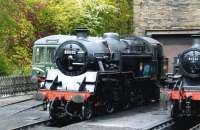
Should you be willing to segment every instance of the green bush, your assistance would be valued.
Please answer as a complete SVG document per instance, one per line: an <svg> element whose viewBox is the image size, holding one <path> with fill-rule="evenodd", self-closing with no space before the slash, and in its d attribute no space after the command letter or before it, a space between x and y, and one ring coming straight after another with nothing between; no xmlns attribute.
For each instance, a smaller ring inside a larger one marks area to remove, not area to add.
<svg viewBox="0 0 200 130"><path fill-rule="evenodd" d="M6 75L10 74L12 70L11 69L9 66L9 65L6 59L3 55L0 55L0 75Z"/></svg>
<svg viewBox="0 0 200 130"><path fill-rule="evenodd" d="M0 0L0 49L1 47L0 53L4 55L0 57L0 74L20 73L25 74L29 74L31 70L32 47L35 40L48 35L57 34L70 34L78 27L87 27L90 31L92 35L100 35L105 32L117 32L121 34L132 34L132 6L129 0L120 1L112 0Z"/></svg>

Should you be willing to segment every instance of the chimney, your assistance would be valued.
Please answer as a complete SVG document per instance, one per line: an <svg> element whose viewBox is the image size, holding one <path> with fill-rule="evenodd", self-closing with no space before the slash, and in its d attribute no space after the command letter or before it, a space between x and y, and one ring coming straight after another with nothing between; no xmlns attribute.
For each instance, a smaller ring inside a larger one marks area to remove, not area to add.
<svg viewBox="0 0 200 130"><path fill-rule="evenodd" d="M195 34L197 35L192 35L193 41L192 49L193 48L200 48L200 34Z"/></svg>
<svg viewBox="0 0 200 130"><path fill-rule="evenodd" d="M90 30L89 32L89 29L85 28L79 28L75 29L78 39L79 38L87 38L89 34Z"/></svg>

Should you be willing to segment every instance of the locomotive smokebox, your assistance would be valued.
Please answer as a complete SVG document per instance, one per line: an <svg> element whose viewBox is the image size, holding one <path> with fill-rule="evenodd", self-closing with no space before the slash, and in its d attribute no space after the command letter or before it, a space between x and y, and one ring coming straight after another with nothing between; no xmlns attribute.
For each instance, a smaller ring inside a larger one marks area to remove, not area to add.
<svg viewBox="0 0 200 130"><path fill-rule="evenodd" d="M192 36L194 40L193 41L193 46L190 48L184 51L180 56L180 61L181 73L186 77L191 79L195 79L200 78L200 34L198 35L194 35Z"/></svg>
<svg viewBox="0 0 200 130"><path fill-rule="evenodd" d="M78 39L79 38L87 38L90 32L88 28L79 28L75 29Z"/></svg>
<svg viewBox="0 0 200 130"><path fill-rule="evenodd" d="M193 44L192 48L200 48L200 34L196 34L198 35L192 35L193 39Z"/></svg>

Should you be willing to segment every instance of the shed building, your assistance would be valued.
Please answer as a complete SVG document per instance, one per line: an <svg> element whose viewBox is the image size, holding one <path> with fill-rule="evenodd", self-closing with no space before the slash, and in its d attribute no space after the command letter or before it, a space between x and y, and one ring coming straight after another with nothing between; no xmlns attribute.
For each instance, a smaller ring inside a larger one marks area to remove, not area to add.
<svg viewBox="0 0 200 130"><path fill-rule="evenodd" d="M198 0L134 0L134 20L135 34L138 35L147 35L152 37L163 43L164 47L164 53L169 59L169 72L172 72L172 69L173 57L184 50L192 45L192 39L191 35L200 33L200 1Z"/></svg>

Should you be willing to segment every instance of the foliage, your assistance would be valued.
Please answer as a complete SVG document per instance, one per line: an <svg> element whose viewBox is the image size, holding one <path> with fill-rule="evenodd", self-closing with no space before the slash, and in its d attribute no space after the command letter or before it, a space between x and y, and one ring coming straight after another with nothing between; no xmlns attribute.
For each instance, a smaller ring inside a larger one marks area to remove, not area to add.
<svg viewBox="0 0 200 130"><path fill-rule="evenodd" d="M91 34L95 35L99 35L107 31L115 31L115 23L112 22L115 21L116 7L114 7L110 1L108 5L108 1L104 0L88 0L86 1L82 1L81 4L84 8L84 13L81 17L80 22L80 26L86 27L90 29Z"/></svg>
<svg viewBox="0 0 200 130"><path fill-rule="evenodd" d="M38 3L33 5L34 8L37 13L36 16L35 28L37 29L37 33L41 34L37 36L39 36L53 34L57 33L62 34L67 34L71 33L72 30L78 26L78 21L81 15L81 8L78 3L74 0L43 0L38 6ZM38 9L39 7L39 11Z"/></svg>
<svg viewBox="0 0 200 130"><path fill-rule="evenodd" d="M56 34L69 34L73 33L75 28L80 27L87 27L90 31L92 35L101 35L105 32L117 32L121 34L131 34L133 30L132 21L132 4L130 7L131 1L129 0L66 0L0 0L0 40L1 38L0 47L1 47L0 54L4 54L0 58L0 73L4 74L13 73L30 73L31 69L31 65L32 49L33 44L36 39L49 35ZM6 69L5 73L2 71Z"/></svg>
<svg viewBox="0 0 200 130"><path fill-rule="evenodd" d="M0 9L3 10L0 14L1 19L0 24L0 34L1 42L0 44L1 48L0 53L3 53L4 58L2 58L7 60L7 62L8 66L12 66L12 68L9 67L9 71L8 69L7 72L10 72L10 70L14 70L13 73L20 71L18 70L25 71L25 69L31 65L31 56L30 54L32 50L31 49L32 44L31 44L35 39L34 35L33 26L30 21L26 18L28 7L29 7L24 1L16 0L17 1L11 0L7 1L3 0L0 0L1 5ZM24 51L19 51L18 47L19 48ZM28 74L30 72L30 68L29 70Z"/></svg>
<svg viewBox="0 0 200 130"><path fill-rule="evenodd" d="M4 54L0 54L0 76L3 75L7 75L11 73L11 69L6 59L3 55Z"/></svg>

